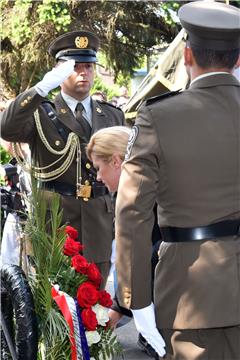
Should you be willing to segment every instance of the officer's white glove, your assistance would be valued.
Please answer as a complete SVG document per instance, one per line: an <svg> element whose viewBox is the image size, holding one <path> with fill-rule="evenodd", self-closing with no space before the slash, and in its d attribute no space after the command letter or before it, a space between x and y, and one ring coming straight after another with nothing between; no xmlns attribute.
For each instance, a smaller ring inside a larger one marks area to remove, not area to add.
<svg viewBox="0 0 240 360"><path fill-rule="evenodd" d="M153 303L150 304L150 305L144 308L135 310L130 309L132 311L135 323L137 329L152 347L158 354L158 355L162 357L166 354L165 348L165 342L161 335L160 334L156 326L154 307Z"/></svg>
<svg viewBox="0 0 240 360"><path fill-rule="evenodd" d="M35 88L39 95L43 96L44 97L52 90L56 88L68 78L74 71L75 60L68 60L55 67L50 71L46 73L42 80L35 85Z"/></svg>

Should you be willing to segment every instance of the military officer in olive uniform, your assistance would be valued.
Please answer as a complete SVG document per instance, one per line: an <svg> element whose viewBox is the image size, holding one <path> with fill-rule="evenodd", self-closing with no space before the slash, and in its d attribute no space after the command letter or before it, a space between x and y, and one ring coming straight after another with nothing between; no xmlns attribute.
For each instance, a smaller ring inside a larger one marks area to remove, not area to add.
<svg viewBox="0 0 240 360"><path fill-rule="evenodd" d="M120 178L116 208L117 273L122 305L131 308L137 328L161 356L167 351L167 359L182 360L240 360L240 83L232 73L238 65L240 42L240 9L223 3L200 1L194 1L182 6L179 11L179 18L188 35L184 56L186 68L191 80L190 87L185 91L167 94L147 100L139 111ZM159 251L159 260L155 271L154 292L154 306L151 302L151 265L150 261L152 220L151 214L155 201L160 205L159 221L163 239Z"/></svg>
<svg viewBox="0 0 240 360"><path fill-rule="evenodd" d="M109 269L113 233L112 226L113 216L111 199L104 184L97 182L94 170L91 163L86 160L85 147L94 132L105 127L124 124L124 115L122 111L106 102L94 101L89 94L94 81L94 75L97 51L99 47L99 40L93 33L85 31L76 31L64 34L56 39L50 44L49 53L56 58L56 66L44 76L42 80L33 87L20 94L10 105L2 115L1 124L1 135L3 139L13 142L29 142L35 173L39 180L39 185L44 191L46 197L50 202L54 192L61 195L61 204L63 211L63 222L75 227L79 232L80 240L84 246L84 254L88 260L96 263L99 267L103 277L102 287L105 285ZM47 101L46 97L51 90L61 85L61 91L52 102Z"/></svg>

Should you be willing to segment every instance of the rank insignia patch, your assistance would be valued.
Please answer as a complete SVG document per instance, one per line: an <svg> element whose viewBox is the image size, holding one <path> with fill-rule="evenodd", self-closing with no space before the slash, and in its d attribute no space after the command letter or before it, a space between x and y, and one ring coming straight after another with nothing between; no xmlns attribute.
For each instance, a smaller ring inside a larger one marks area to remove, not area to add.
<svg viewBox="0 0 240 360"><path fill-rule="evenodd" d="M126 152L125 156L125 160L128 160L131 154L132 148L138 135L139 131L138 127L135 124L132 128L131 133L129 138Z"/></svg>

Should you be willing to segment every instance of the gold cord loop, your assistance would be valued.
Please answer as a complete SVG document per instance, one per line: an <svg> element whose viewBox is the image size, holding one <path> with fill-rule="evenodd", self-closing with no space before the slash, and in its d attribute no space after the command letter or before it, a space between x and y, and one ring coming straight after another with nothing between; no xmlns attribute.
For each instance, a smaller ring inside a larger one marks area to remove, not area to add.
<svg viewBox="0 0 240 360"><path fill-rule="evenodd" d="M19 143L13 143L13 152L16 159L24 171L32 174L35 178L39 179L43 182L51 181L56 179L66 172L74 160L75 154L77 155L76 162L77 160L77 174L76 185L78 189L81 184L82 177L81 176L81 153L80 142L79 138L75 133L71 132L68 136L67 141L65 147L61 150L56 150L52 148L45 136L41 124L38 110L34 111L34 116L37 130L40 138L42 142L48 151L53 154L59 156L59 158L50 164L43 167L39 167L33 166L30 161L24 155L22 151ZM65 156L66 158L60 166L56 169L48 172L44 171L60 162Z"/></svg>

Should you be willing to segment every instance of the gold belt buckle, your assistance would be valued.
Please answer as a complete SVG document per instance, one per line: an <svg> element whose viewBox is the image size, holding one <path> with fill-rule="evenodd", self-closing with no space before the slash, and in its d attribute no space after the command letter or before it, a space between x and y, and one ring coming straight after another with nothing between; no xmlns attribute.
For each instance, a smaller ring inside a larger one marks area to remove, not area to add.
<svg viewBox="0 0 240 360"><path fill-rule="evenodd" d="M80 184L80 185L77 190L77 197L86 198L90 198L91 196L91 185L86 185Z"/></svg>

